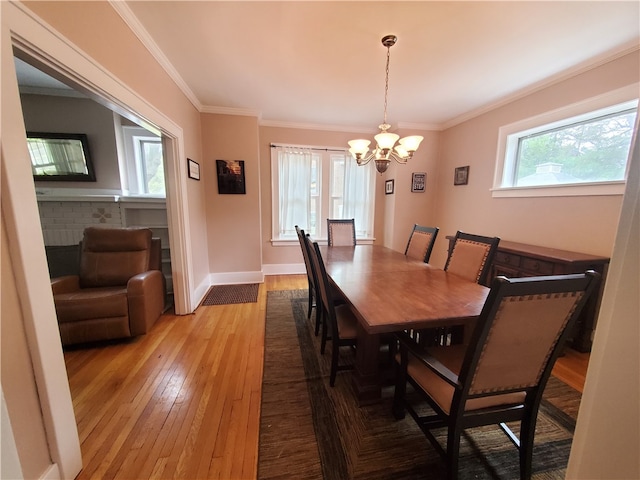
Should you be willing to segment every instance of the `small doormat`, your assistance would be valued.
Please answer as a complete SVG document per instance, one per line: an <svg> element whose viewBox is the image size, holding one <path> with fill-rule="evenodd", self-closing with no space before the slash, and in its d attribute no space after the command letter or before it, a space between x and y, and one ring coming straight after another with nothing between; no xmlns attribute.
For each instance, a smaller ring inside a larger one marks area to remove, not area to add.
<svg viewBox="0 0 640 480"><path fill-rule="evenodd" d="M259 284L254 284L217 285L210 288L202 303L203 306L244 303L252 303L257 302Z"/></svg>

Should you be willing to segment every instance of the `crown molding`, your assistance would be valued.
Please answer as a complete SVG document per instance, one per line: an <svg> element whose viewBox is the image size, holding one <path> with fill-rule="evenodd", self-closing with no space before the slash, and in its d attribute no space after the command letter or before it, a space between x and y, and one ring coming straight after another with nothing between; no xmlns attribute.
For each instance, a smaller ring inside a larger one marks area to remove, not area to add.
<svg viewBox="0 0 640 480"><path fill-rule="evenodd" d="M198 111L202 111L202 105L182 77L152 38L125 2L116 0L108 0L113 9L118 13L134 34L147 49Z"/></svg>
<svg viewBox="0 0 640 480"><path fill-rule="evenodd" d="M257 117L259 120L261 117L261 112L257 110L227 107L209 106L203 106L200 111L201 113L220 114L228 115L249 116Z"/></svg>
<svg viewBox="0 0 640 480"><path fill-rule="evenodd" d="M443 130L442 124L426 124L410 123L398 122L398 129L420 130L427 131L439 131Z"/></svg>
<svg viewBox="0 0 640 480"><path fill-rule="evenodd" d="M260 126L268 127L283 128L301 129L326 131L354 133L373 134L378 133L378 130L373 131L371 128L367 128L339 125L316 124L297 122L291 122L268 120L261 120Z"/></svg>

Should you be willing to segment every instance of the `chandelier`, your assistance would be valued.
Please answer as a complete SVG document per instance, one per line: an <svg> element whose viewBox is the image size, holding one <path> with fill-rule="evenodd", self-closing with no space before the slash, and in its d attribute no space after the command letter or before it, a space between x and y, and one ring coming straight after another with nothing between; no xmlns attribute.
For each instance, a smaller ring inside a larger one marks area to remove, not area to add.
<svg viewBox="0 0 640 480"><path fill-rule="evenodd" d="M388 168L391 158L400 164L406 164L418 148L424 137L416 135L400 138L398 146L395 142L399 140L399 135L388 132L391 125L387 123L387 100L389 80L389 72L390 50L391 46L395 45L397 38L395 35L387 35L382 38L382 45L387 48L387 54L385 74L386 75L384 101L384 122L378 126L381 132L374 136L376 143L376 147L369 153L370 140L362 139L355 139L348 142L350 147L349 151L355 159L359 166L365 165L373 159L375 162L377 171L381 173L385 172Z"/></svg>

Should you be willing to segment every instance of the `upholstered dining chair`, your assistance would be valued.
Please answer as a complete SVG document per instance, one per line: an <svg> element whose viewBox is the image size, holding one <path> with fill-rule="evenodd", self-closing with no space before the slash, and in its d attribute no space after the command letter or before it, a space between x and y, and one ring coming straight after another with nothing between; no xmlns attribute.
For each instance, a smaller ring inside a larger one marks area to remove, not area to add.
<svg viewBox="0 0 640 480"><path fill-rule="evenodd" d="M445 270L464 277L479 284L488 285L487 279L491 269L491 265L500 240L499 237L490 237L466 233L457 231L444 268Z"/></svg>
<svg viewBox="0 0 640 480"><path fill-rule="evenodd" d="M405 252L408 257L421 260L428 264L431 254L439 229L436 227L423 226L415 224L411 233Z"/></svg>
<svg viewBox="0 0 640 480"><path fill-rule="evenodd" d="M327 219L328 243L329 246L356 246L355 219Z"/></svg>
<svg viewBox="0 0 640 480"><path fill-rule="evenodd" d="M357 342L357 320L347 304L337 302L330 284L329 280L318 244L305 235L304 239L309 250L311 261L317 275L317 281L323 321L322 326L321 353L324 354L329 334L332 346L331 356L330 385L334 387L337 371L352 369L354 365L339 364L339 348L346 346L355 347Z"/></svg>
<svg viewBox="0 0 640 480"><path fill-rule="evenodd" d="M444 270L456 274L476 283L487 285L487 279L490 273L493 260L500 240L499 237L489 237L457 231L451 246L445 265ZM447 345L465 342L473 329L472 323L465 327L457 326L418 330L413 332L420 341L425 344Z"/></svg>
<svg viewBox="0 0 640 480"><path fill-rule="evenodd" d="M398 365L393 406L394 417L401 420L408 411L434 447L445 459L448 479L456 479L459 461L460 437L465 429L481 426L498 424L519 450L520 479L530 479L532 471L532 458L536 421L542 395L554 364L564 345L581 310L597 285L599 276L596 272L590 271L583 274L508 279L504 277L495 277L469 345L441 346L423 348L405 333L399 333L400 351L396 358ZM434 429L447 429L446 447L440 443L434 433ZM411 384L420 397L419 401L406 395L407 382ZM506 423L520 421L520 431L518 437L507 427ZM427 415L418 406L425 402L432 408Z"/></svg>
<svg viewBox="0 0 640 480"><path fill-rule="evenodd" d="M103 227L86 227L80 247L80 270L78 274L53 278L51 282L58 323L63 345L136 336L147 333L160 316L165 306L166 282L161 270L161 259L160 240L152 238L151 229L139 227L119 228Z"/></svg>

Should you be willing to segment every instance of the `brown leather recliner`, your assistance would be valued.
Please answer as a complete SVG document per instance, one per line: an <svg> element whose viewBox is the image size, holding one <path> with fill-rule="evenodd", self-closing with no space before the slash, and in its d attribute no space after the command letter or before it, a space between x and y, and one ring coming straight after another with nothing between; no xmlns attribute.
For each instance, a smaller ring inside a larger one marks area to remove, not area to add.
<svg viewBox="0 0 640 480"><path fill-rule="evenodd" d="M164 276L161 271L160 239L153 238L149 228L112 228L86 227L80 247L80 275L70 275L52 279L52 287L60 332L63 345L144 335L159 318L164 308L166 286Z"/></svg>

